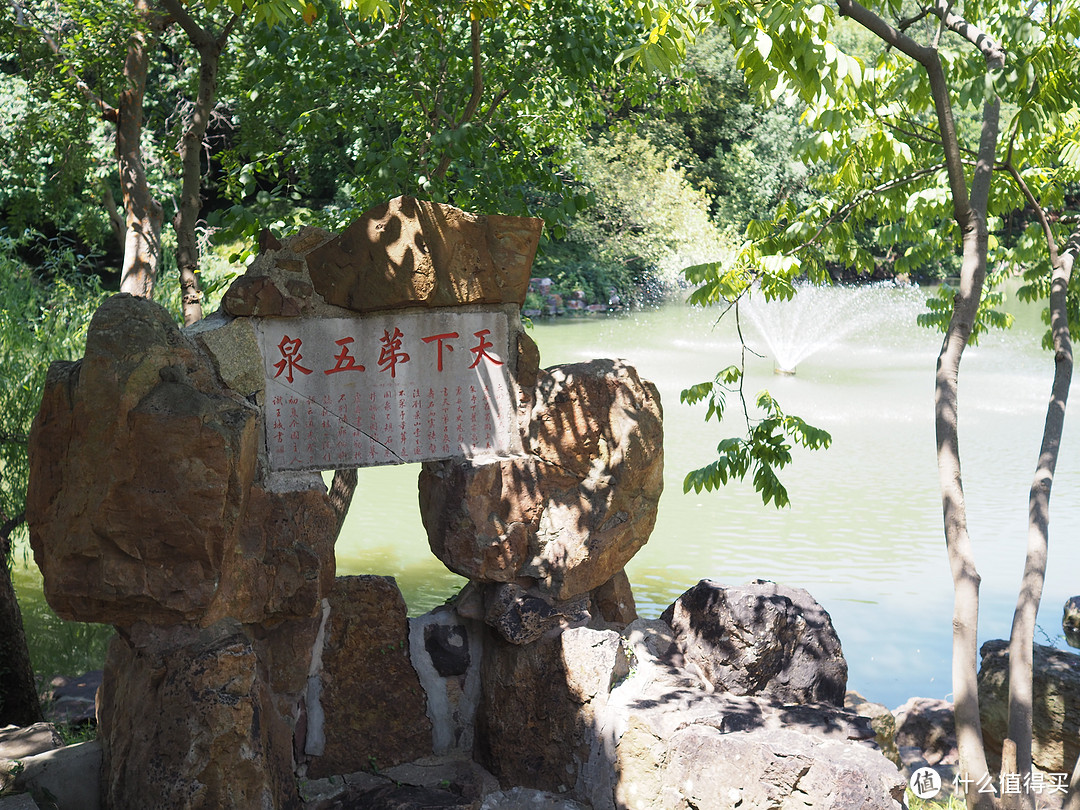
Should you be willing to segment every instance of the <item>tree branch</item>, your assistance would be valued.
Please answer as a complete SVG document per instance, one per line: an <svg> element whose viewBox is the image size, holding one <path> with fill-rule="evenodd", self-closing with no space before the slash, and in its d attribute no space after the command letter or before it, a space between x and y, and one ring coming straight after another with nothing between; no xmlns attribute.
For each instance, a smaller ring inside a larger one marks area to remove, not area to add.
<svg viewBox="0 0 1080 810"><path fill-rule="evenodd" d="M458 120L451 125L451 130L456 130L473 119L479 107L484 91L481 40L481 24L479 18L470 20L471 64L471 73L472 83L470 96ZM438 165L432 174L433 178L441 180L445 178L451 162L451 157L449 149L442 156ZM502 98L498 98L492 105L492 112Z"/></svg>
<svg viewBox="0 0 1080 810"><path fill-rule="evenodd" d="M788 256L796 251L814 244L829 225L844 219L864 201L878 194L903 186L920 178L937 172L946 167L944 163L940 163L921 169L908 175L881 183L873 188L860 190L853 198L825 220L811 238L803 243L793 251L789 251Z"/></svg>
<svg viewBox="0 0 1080 810"><path fill-rule="evenodd" d="M73 82L77 88L93 105L97 106L103 119L117 124L119 117L118 109L107 103L85 82L80 78L69 65L64 65L63 70ZM65 56L59 45L55 40L45 29L43 23L41 28L36 28L24 23L28 27L35 31L40 36L50 49L63 63ZM9 0L16 11L17 20L35 16L32 11L28 12L18 0Z"/></svg>
<svg viewBox="0 0 1080 810"><path fill-rule="evenodd" d="M1051 267L1057 267L1059 263L1059 257L1057 243L1052 231L1049 219L1045 211L1036 199L1019 172L1008 159L1002 166L1011 176L1034 211L1043 230L1047 245Z"/></svg>
<svg viewBox="0 0 1080 810"><path fill-rule="evenodd" d="M376 44L392 31L400 29L404 22L406 16L405 9L405 3L402 3L399 10L399 16L396 22L392 24L387 22L380 33L370 40L362 43L342 15L342 23L355 46L361 49L369 47Z"/></svg>
<svg viewBox="0 0 1080 810"><path fill-rule="evenodd" d="M982 53L990 67L1000 67L1004 65L1007 54L1003 47L995 40L976 26L952 11L952 4L939 0L930 11L940 18L945 27L966 40Z"/></svg>
<svg viewBox="0 0 1080 810"><path fill-rule="evenodd" d="M454 126L455 130L463 124L472 120L479 106L484 89L482 65L481 37L480 19L472 19L470 23L471 56L472 62L472 85L470 97L462 113L461 117Z"/></svg>

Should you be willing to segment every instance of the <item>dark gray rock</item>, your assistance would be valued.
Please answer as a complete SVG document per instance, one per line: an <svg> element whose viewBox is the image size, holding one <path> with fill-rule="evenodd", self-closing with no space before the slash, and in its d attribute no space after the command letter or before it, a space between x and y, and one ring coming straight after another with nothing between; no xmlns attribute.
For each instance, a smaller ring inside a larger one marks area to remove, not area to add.
<svg viewBox="0 0 1080 810"><path fill-rule="evenodd" d="M825 703L843 707L846 689L847 667L839 640L828 613L807 591L760 580L740 586L726 586L704 579L674 602L660 617L674 630L676 646L685 666L696 667L715 689L739 695L765 695L789 703Z"/></svg>
<svg viewBox="0 0 1080 810"><path fill-rule="evenodd" d="M1035 643L1034 647L1033 708L1033 760L1039 768L1048 773L1070 773L1080 755L1080 655ZM981 648L982 662L978 678L980 713L984 740L992 752L1000 754L1003 739L1007 736L1008 720L1008 642L1000 640L987 641Z"/></svg>
<svg viewBox="0 0 1080 810"><path fill-rule="evenodd" d="M508 583L488 586L485 595L485 622L504 639L514 644L526 644L536 641L549 631L560 626L585 624L589 621L588 594L564 602L554 599L537 588L526 589L516 584Z"/></svg>
<svg viewBox="0 0 1080 810"><path fill-rule="evenodd" d="M50 683L50 690L45 694L46 702L45 710L48 718L51 722L73 725L96 722L96 706L97 692L102 682L103 670L95 670L75 677L57 676Z"/></svg>
<svg viewBox="0 0 1080 810"><path fill-rule="evenodd" d="M1070 647L1080 648L1080 596L1073 596L1067 600L1064 606L1062 625L1066 640Z"/></svg>
<svg viewBox="0 0 1080 810"><path fill-rule="evenodd" d="M959 762L952 702L944 700L914 697L894 711L896 726L895 740L900 752L910 751L923 763L933 766L941 764L952 765Z"/></svg>
<svg viewBox="0 0 1080 810"><path fill-rule="evenodd" d="M466 674L471 662L466 628L462 625L445 625L434 624L424 627L424 643L425 649L434 667L440 676L445 677L460 676Z"/></svg>

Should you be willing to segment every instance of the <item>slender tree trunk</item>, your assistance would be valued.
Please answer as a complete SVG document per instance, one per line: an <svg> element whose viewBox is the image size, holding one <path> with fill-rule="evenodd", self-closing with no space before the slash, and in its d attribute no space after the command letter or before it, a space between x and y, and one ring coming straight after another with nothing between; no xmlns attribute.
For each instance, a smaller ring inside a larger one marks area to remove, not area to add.
<svg viewBox="0 0 1080 810"><path fill-rule="evenodd" d="M961 772L977 780L989 771L983 746L977 687L978 650L977 639L980 576L976 568L971 540L968 531L960 461L957 414L957 387L960 362L973 326L985 274L985 247L986 233L984 225L965 232L961 290L957 297L952 318L938 357L935 386L935 424L940 487L943 507L944 530L954 588L952 676L955 722ZM973 790L967 796L969 808L992 808L992 799Z"/></svg>
<svg viewBox="0 0 1080 810"><path fill-rule="evenodd" d="M1029 496L1029 527L1025 567L1011 629L1009 651L1009 738L1016 744L1016 765L1022 780L1031 773L1033 724L1033 652L1035 623L1044 585L1048 550L1049 506L1052 484L1058 458L1073 367L1073 355L1066 306L1066 294L1073 266L1075 243L1059 257L1047 225L1053 264L1053 273L1049 303L1055 362L1055 372L1045 420L1040 454ZM1034 807L1034 796L1021 796L1022 806Z"/></svg>
<svg viewBox="0 0 1080 810"><path fill-rule="evenodd" d="M19 608L14 589L9 562L11 558L11 533L21 520L17 519L9 520L0 512L0 595L0 727L11 724L23 727L38 722L43 719Z"/></svg>
<svg viewBox="0 0 1080 810"><path fill-rule="evenodd" d="M161 26L147 0L135 0L135 13L140 23L129 39L124 66L125 87L120 95L116 110L116 135L117 157L126 218L125 248L120 290L141 297L152 297L161 255L162 206L153 198L146 176L141 147L141 137L143 125L143 110L149 59L148 38Z"/></svg>
<svg viewBox="0 0 1080 810"><path fill-rule="evenodd" d="M998 137L999 103L996 99L985 105L979 151L969 197L962 184L963 170L943 73L936 58L928 70L941 124L944 149L951 179L955 217L964 237L960 287L954 303L954 309L938 359L935 386L935 423L940 490L942 495L944 530L954 588L952 677L955 721L961 772L978 781L989 774L982 737L977 685L978 659L977 631L980 583L966 517L958 437L958 375L962 355L972 333L986 276L988 249L987 206ZM988 810L994 806L993 795L972 790L966 795L968 807Z"/></svg>
<svg viewBox="0 0 1080 810"><path fill-rule="evenodd" d="M162 0L162 5L181 26L200 57L199 80L195 103L188 109L178 148L182 166L182 186L179 206L172 222L177 236L177 258L184 322L188 325L202 319L202 295L197 275L200 257L196 228L201 208L201 151L216 97L220 56L238 17L234 14L219 36L197 22L179 0Z"/></svg>

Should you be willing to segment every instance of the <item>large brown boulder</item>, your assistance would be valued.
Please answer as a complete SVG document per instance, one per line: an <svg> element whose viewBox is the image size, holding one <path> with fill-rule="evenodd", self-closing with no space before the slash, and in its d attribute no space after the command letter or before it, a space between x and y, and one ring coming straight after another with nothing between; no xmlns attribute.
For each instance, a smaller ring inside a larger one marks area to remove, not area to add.
<svg viewBox="0 0 1080 810"><path fill-rule="evenodd" d="M1035 643L1034 648L1032 757L1037 767L1048 773L1071 773L1080 755L1080 655ZM999 755L1008 730L1009 653L1007 641L993 640L985 643L980 650L982 658L978 679L980 714L984 740L990 750Z"/></svg>
<svg viewBox="0 0 1080 810"><path fill-rule="evenodd" d="M109 649L100 700L99 731L103 749L102 806L118 810L158 807L243 810L254 807L288 808L298 805L291 758L292 728L272 709L271 698L253 645L235 622L225 621L201 631L183 627L164 629L138 625L130 635L115 637Z"/></svg>
<svg viewBox="0 0 1080 810"><path fill-rule="evenodd" d="M55 363L49 370L42 405L29 438L31 467L27 513L36 560L43 573L45 594L53 609L64 618L128 626L140 621L155 624L211 624L227 616L251 624L312 617L333 579L335 514L317 477L273 487L255 481L261 430L258 410L221 384L209 359L158 304L121 294L106 301L91 320L85 357L76 363Z"/></svg>
<svg viewBox="0 0 1080 810"><path fill-rule="evenodd" d="M843 707L846 693L847 667L839 640L828 613L807 591L760 580L741 586L726 586L704 579L675 601L660 617L674 629L677 648L687 664L695 665L716 689L739 695L764 695L789 703L825 703Z"/></svg>
<svg viewBox="0 0 1080 810"><path fill-rule="evenodd" d="M339 235L308 253L306 259L314 288L329 304L361 312L413 306L439 307L474 303L523 305L530 272L543 222L534 218L470 214L451 206L402 196L369 210Z"/></svg>
<svg viewBox="0 0 1080 810"><path fill-rule="evenodd" d="M420 681L409 660L407 610L393 577L365 576L338 577L329 598L330 610L322 658L321 704L325 745L322 754L311 758L307 774L317 778L391 766L433 753L431 724L426 714L426 701ZM309 723L313 714L308 706Z"/></svg>
<svg viewBox="0 0 1080 810"><path fill-rule="evenodd" d="M597 360L586 363L555 367L539 374L529 426L529 457L484 464L445 462L425 464L420 477L421 510L432 550L451 570L476 581L510 583L527 576L556 599L567 600L602 586L613 578L645 543L652 530L663 483L662 412L656 387L640 378L633 368L615 360Z"/></svg>
<svg viewBox="0 0 1080 810"><path fill-rule="evenodd" d="M105 302L90 321L85 358L75 363L54 363L48 374L42 405L29 437L30 472L27 513L35 559L43 573L45 594L52 608L64 618L107 623L196 621L206 612L215 593L224 549L235 542L247 492L255 472L258 438L258 411L241 398L228 395L217 383L213 370L192 341L180 333L167 312L154 302L119 294Z"/></svg>

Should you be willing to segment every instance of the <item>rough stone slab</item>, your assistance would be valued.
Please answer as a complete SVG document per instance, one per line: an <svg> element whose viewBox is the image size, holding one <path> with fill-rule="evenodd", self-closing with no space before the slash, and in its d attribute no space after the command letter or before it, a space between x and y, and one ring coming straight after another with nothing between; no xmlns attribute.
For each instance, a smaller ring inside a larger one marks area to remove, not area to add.
<svg viewBox="0 0 1080 810"><path fill-rule="evenodd" d="M19 727L12 725L0 729L0 760L16 760L25 757L43 753L62 747L64 742L50 723L41 722L25 727Z"/></svg>
<svg viewBox="0 0 1080 810"><path fill-rule="evenodd" d="M426 699L418 677L409 660L408 635L407 608L393 577L365 576L338 577L329 598L330 614L322 657L323 666L320 704L324 715L325 747L321 756L312 757L307 772L313 778L384 768L432 754L432 729L426 713Z"/></svg>
<svg viewBox="0 0 1080 810"><path fill-rule="evenodd" d="M95 740L28 757L22 759L23 770L15 779L15 789L27 792L36 797L52 801L59 810L100 810L99 792L102 757L101 743Z"/></svg>
<svg viewBox="0 0 1080 810"><path fill-rule="evenodd" d="M516 787L508 790L495 792L484 797L480 810L587 810L585 806L568 798L562 797L546 792L520 787Z"/></svg>
<svg viewBox="0 0 1080 810"><path fill-rule="evenodd" d="M443 788L472 801L476 801L499 789L499 782L494 776L481 766L470 759L463 759L458 756L433 756L424 758L387 769L381 773L397 784L431 788Z"/></svg>

